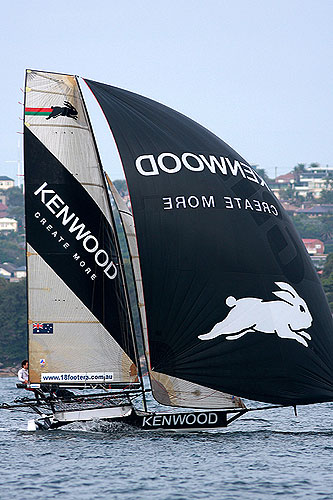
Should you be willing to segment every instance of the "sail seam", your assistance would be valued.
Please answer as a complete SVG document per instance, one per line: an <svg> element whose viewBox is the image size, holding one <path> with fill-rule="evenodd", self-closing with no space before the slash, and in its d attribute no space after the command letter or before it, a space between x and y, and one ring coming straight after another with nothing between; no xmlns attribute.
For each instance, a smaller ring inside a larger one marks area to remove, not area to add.
<svg viewBox="0 0 333 500"><path fill-rule="evenodd" d="M31 93L32 92L44 93L46 94L59 95L63 96L64 95L63 92L47 91L45 90L33 89L29 87ZM66 94L66 97L70 97L74 99L78 100L79 98L73 94Z"/></svg>
<svg viewBox="0 0 333 500"><path fill-rule="evenodd" d="M50 291L50 288L48 287L29 287L30 290L39 290ZM38 255L37 253L36 255Z"/></svg>
<svg viewBox="0 0 333 500"><path fill-rule="evenodd" d="M29 125L29 127L46 127L65 128L72 128L85 130L89 131L90 130L86 127L77 125L60 124L38 123L31 123L27 121L25 121L25 124Z"/></svg>
<svg viewBox="0 0 333 500"><path fill-rule="evenodd" d="M101 188L105 187L99 184L93 183L82 182L82 185L87 186L93 186Z"/></svg>
<svg viewBox="0 0 333 500"><path fill-rule="evenodd" d="M98 321L77 321L73 320L75 321L53 321L52 320L53 324L71 324L73 323L92 324L101 323ZM36 322L33 320L28 320L28 324L31 324ZM41 322L44 322L44 320L42 321L38 320Z"/></svg>

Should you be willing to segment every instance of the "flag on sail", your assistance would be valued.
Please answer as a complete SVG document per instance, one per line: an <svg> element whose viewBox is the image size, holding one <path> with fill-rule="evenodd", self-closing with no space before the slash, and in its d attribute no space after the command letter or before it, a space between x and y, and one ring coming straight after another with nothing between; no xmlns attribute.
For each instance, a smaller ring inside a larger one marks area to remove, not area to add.
<svg viewBox="0 0 333 500"><path fill-rule="evenodd" d="M53 334L53 323L33 323L33 334Z"/></svg>

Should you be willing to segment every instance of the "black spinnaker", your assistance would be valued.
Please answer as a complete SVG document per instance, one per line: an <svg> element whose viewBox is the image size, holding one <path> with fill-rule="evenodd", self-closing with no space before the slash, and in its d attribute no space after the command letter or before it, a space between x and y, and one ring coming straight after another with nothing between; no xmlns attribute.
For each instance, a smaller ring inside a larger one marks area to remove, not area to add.
<svg viewBox="0 0 333 500"><path fill-rule="evenodd" d="M282 206L259 176L240 155L209 131L185 116L163 105L134 93L90 80L85 80L97 99L107 119L117 144L128 184L134 218L142 276L151 363L150 374L174 377L217 390L259 401L283 404L305 404L333 400L333 333L332 316L319 280L298 234Z"/></svg>

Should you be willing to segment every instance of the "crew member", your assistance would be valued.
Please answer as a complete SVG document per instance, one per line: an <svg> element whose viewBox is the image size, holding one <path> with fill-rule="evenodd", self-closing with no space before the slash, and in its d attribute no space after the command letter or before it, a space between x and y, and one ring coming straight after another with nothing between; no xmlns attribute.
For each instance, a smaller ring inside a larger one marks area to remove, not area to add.
<svg viewBox="0 0 333 500"><path fill-rule="evenodd" d="M29 363L28 365L28 360L23 360L21 364L22 368L18 371L18 381L22 383L27 385L29 376L28 369Z"/></svg>

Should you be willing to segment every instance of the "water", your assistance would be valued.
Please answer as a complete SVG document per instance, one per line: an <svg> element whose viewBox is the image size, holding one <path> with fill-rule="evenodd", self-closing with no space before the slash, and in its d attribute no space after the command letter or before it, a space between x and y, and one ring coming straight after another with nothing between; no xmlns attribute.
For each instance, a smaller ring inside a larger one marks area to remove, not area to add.
<svg viewBox="0 0 333 500"><path fill-rule="evenodd" d="M0 410L0 458L1 462L0 489L0 499L20 500L25 498L32 500L53 498L71 500L111 499L116 500L168 500L211 499L226 500L295 499L324 500L333 499L333 454L332 403L298 408L299 414L296 418L291 408L247 414L224 430L193 433L147 432L133 429L125 424L76 424L54 431L26 432L26 422L33 414ZM9 401L23 394L15 389L15 378L0 379L0 402Z"/></svg>

